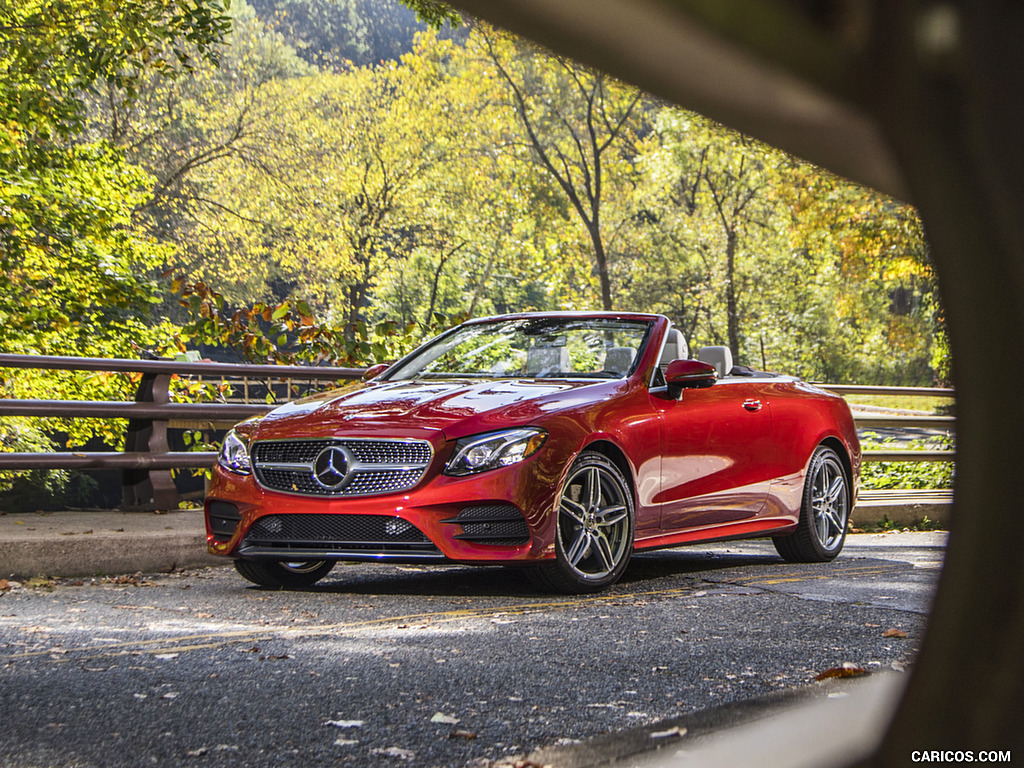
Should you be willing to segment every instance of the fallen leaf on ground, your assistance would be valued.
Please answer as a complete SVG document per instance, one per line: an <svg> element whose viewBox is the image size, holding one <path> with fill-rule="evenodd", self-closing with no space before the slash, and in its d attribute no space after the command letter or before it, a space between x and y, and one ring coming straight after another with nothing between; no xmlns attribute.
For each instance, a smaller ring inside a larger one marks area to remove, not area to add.
<svg viewBox="0 0 1024 768"><path fill-rule="evenodd" d="M672 737L674 736L679 737L683 736L687 733L687 729L683 727L675 726L666 730L649 733L649 738L654 739L659 739Z"/></svg>
<svg viewBox="0 0 1024 768"><path fill-rule="evenodd" d="M860 676L868 674L867 670L851 663L844 663L843 665L826 670L815 676L815 681L820 681L833 678L846 678Z"/></svg>
<svg viewBox="0 0 1024 768"><path fill-rule="evenodd" d="M459 738L469 740L477 739L477 733L465 730L458 729L453 731L449 734L448 738L453 739Z"/></svg>
<svg viewBox="0 0 1024 768"><path fill-rule="evenodd" d="M453 725L459 723L459 719L439 712L437 712L430 718L430 722L435 723L448 724Z"/></svg>
<svg viewBox="0 0 1024 768"><path fill-rule="evenodd" d="M895 628L891 628L882 633L882 637L889 638L905 638L908 636L906 632Z"/></svg>
<svg viewBox="0 0 1024 768"><path fill-rule="evenodd" d="M415 757L415 753L409 750L403 749L398 747L392 746L393 747L375 749L371 751L374 754L406 760L410 760Z"/></svg>

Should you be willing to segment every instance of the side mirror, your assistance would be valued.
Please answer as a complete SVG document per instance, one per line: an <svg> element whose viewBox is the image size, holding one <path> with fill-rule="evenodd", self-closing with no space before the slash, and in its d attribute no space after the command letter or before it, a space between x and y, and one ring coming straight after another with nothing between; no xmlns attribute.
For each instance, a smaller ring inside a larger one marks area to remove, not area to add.
<svg viewBox="0 0 1024 768"><path fill-rule="evenodd" d="M375 378L390 367L390 363L379 363L369 367L363 374L361 379L364 381L369 381Z"/></svg>
<svg viewBox="0 0 1024 768"><path fill-rule="evenodd" d="M685 388L705 388L714 384L717 378L717 373L714 365L693 359L678 359L669 363L665 374L665 378L670 396L677 399Z"/></svg>

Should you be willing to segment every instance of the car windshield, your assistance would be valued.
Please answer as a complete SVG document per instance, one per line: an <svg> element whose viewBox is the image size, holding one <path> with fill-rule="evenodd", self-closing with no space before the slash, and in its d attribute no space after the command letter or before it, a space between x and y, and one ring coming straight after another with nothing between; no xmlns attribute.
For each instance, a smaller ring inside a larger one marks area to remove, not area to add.
<svg viewBox="0 0 1024 768"><path fill-rule="evenodd" d="M404 380L416 378L596 378L619 379L629 375L637 362L652 325L649 321L606 318L581 318L537 317L467 324L439 337L415 352L385 377L390 380Z"/></svg>

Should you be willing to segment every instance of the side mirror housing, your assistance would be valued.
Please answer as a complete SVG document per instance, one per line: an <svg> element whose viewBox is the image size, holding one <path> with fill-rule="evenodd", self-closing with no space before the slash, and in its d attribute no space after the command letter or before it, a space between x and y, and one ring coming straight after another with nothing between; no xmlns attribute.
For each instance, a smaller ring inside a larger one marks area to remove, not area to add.
<svg viewBox="0 0 1024 768"><path fill-rule="evenodd" d="M693 359L678 359L669 363L665 374L665 378L670 395L676 400L685 388L705 388L714 384L717 379L717 373L714 365Z"/></svg>
<svg viewBox="0 0 1024 768"><path fill-rule="evenodd" d="M390 364L386 363L378 363L366 369L362 376L362 381L370 381L378 376L390 367Z"/></svg>

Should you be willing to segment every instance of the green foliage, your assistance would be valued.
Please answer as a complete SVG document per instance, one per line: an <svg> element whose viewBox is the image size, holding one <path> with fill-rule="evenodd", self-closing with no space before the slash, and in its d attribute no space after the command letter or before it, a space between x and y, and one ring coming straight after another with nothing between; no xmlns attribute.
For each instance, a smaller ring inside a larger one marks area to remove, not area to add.
<svg viewBox="0 0 1024 768"><path fill-rule="evenodd" d="M922 230L915 212L688 112L660 104L614 81L477 25L462 46L426 33L399 62L329 72L295 68L248 80L245 72L269 72L250 41L270 39L266 30L242 36L222 59L232 77L197 70L196 77L220 84L177 102L167 117L178 136L144 162L158 177L155 225L177 242L175 269L188 282L213 285L231 307L306 301L315 315L354 343L358 324L428 325L435 312L452 315L535 309L617 307L666 313L692 345L727 344L739 362L825 381L902 384L930 384L943 362L941 320ZM274 355L251 340L243 354ZM259 22L240 14L237 29ZM186 157L161 166L158 157Z"/></svg>
<svg viewBox="0 0 1024 768"><path fill-rule="evenodd" d="M109 339L113 347L126 350L130 339L149 335L141 319L158 297L158 286L145 275L161 261L165 252L133 227L133 208L147 197L148 176L123 161L117 151L101 143L71 147L49 155L46 163L25 172L0 176L0 200L6 204L0 213L0 239L4 272L0 284L0 346L10 351L35 351L54 354L73 354Z"/></svg>
<svg viewBox="0 0 1024 768"><path fill-rule="evenodd" d="M427 0L411 11L409 3L402 3L397 0L255 0L252 4L260 16L284 35L306 61L329 68L341 67L347 61L359 66L375 65L383 61L396 60L412 49L414 36L426 28L424 21L438 28L450 19L439 4Z"/></svg>
<svg viewBox="0 0 1024 768"><path fill-rule="evenodd" d="M447 327L453 319L438 314L426 328L413 324L403 327L389 321L370 326L362 322L347 326L318 321L307 302L289 300L276 305L260 303L235 309L228 306L223 296L202 283L190 284L178 283L181 291L180 304L188 310L191 320L182 327L175 340L182 352L190 344L228 349L239 355L244 362L293 364L304 363L359 367L367 367L377 362L396 360L431 335Z"/></svg>
<svg viewBox="0 0 1024 768"><path fill-rule="evenodd" d="M6 74L0 86L0 112L7 127L13 123L41 141L72 136L81 126L83 104L79 96L100 81L132 94L143 71L188 71L196 57L212 56L212 45L224 37L229 25L222 0L1 0L0 5L0 61Z"/></svg>
<svg viewBox="0 0 1024 768"><path fill-rule="evenodd" d="M259 0L256 8L214 0L0 0L0 261L0 346L3 350L120 357L165 345L222 347L244 360L361 365L394 358L456 318L509 311L611 307L666 313L692 346L727 344L739 362L832 382L926 384L948 380L950 363L937 290L921 225L913 209L865 190L691 113L665 105L622 83L479 24L460 29L457 41L417 24L392 4L355 0ZM128 377L8 371L0 381L2 395L130 399L135 383ZM97 434L116 446L120 424L78 420L34 423L75 447ZM446 5L429 1L407 3L434 26L457 21ZM892 482L943 482L911 477L943 466L914 464ZM186 392L182 384L175 397L220 398L218 391Z"/></svg>
<svg viewBox="0 0 1024 768"><path fill-rule="evenodd" d="M160 290L152 274L168 253L137 226L137 211L149 198L153 178L129 162L113 144L83 135L87 96L103 87L128 99L135 97L147 72L181 73L213 55L213 43L222 39L228 25L221 0L0 0L0 185L0 348L7 352L130 357L133 343L148 346L167 335L165 325L149 317ZM0 371L0 397L125 400L135 388L127 377L66 372ZM0 451L38 450L58 438L65 446L80 446L94 436L119 446L123 429L116 421L70 420L5 421L0 428ZM22 489L40 505L43 497L78 492L91 481L73 472L5 473L0 487Z"/></svg>
<svg viewBox="0 0 1024 768"><path fill-rule="evenodd" d="M921 462L903 461L892 462L867 462L862 464L861 473L862 487L866 489L952 489L955 473L954 462L936 461ZM889 448L903 450L952 450L955 445L949 434L937 438L898 442L892 437L880 438L876 433L865 433L862 437L862 449L867 450Z"/></svg>
<svg viewBox="0 0 1024 768"><path fill-rule="evenodd" d="M403 4L412 9L416 14L417 18L435 28L439 28L446 24L457 25L462 21L461 13L449 4L438 0L402 0Z"/></svg>

